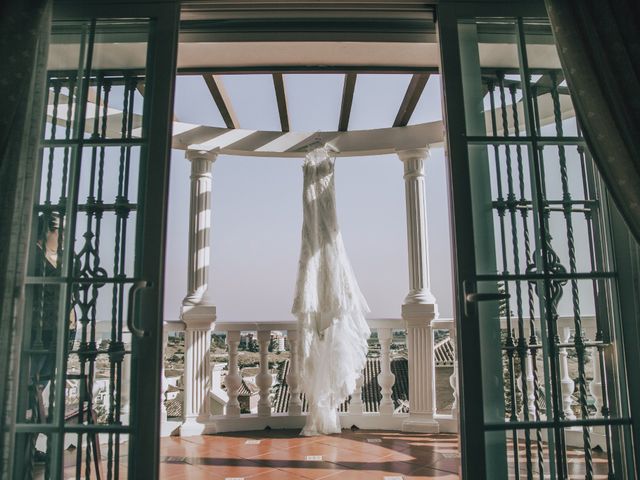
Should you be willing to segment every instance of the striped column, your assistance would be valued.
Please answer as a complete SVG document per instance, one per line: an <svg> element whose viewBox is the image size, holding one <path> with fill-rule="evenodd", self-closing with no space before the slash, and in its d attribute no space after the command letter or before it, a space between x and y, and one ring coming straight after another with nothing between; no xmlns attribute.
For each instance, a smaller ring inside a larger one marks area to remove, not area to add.
<svg viewBox="0 0 640 480"><path fill-rule="evenodd" d="M438 433L439 424L434 420L435 406L435 379L432 322L438 315L436 300L430 290L430 277L428 261L428 245L425 194L424 166L429 154L429 150L425 148L397 152L404 166L409 277L409 290L402 307L402 316L406 324L409 373L409 417L403 423L403 431Z"/></svg>
<svg viewBox="0 0 640 480"><path fill-rule="evenodd" d="M197 305L203 303L209 303L207 295L210 260L211 201L212 185L212 176L211 171L213 164L217 158L217 153L197 150L187 150L186 157L191 163L190 194L188 261L188 273L187 294L183 301L183 305Z"/></svg>
<svg viewBox="0 0 640 480"><path fill-rule="evenodd" d="M212 182L211 169L218 153L198 150L187 150L186 157L191 163L191 191L189 219L189 242L187 294L183 301L181 318L185 325L184 415L185 420L181 428L181 436L215 433L216 427L210 411L211 370L210 358L211 333L216 317L216 309L208 295L208 283L210 259L211 202Z"/></svg>

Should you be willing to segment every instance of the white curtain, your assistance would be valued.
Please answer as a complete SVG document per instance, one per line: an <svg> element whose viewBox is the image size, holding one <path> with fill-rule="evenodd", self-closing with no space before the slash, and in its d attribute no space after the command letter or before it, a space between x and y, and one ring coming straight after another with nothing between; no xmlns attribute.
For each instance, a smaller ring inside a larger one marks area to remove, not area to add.
<svg viewBox="0 0 640 480"><path fill-rule="evenodd" d="M335 201L334 162L326 148L319 148L307 154L303 167L304 180L302 241L296 290L292 311L297 317L302 349L302 389L308 401L309 411L306 424L301 434L306 436L341 432L337 408L354 392L356 382L365 365L370 333L364 314L370 310L359 288L344 247L337 220Z"/></svg>

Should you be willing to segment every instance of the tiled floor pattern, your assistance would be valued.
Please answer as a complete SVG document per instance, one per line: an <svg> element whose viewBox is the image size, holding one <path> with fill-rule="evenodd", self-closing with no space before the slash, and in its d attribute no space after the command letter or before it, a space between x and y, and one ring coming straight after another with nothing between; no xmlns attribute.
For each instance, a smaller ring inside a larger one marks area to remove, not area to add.
<svg viewBox="0 0 640 480"><path fill-rule="evenodd" d="M380 432L360 430L354 432L346 430L340 435L309 437L300 437L298 430L271 430L265 431L178 438L172 437L162 439L161 450L161 480L187 479L192 480L244 479L259 480L315 480L319 479L344 480L358 479L369 480L456 480L459 458L456 435L445 435L411 434L387 431Z"/></svg>
<svg viewBox="0 0 640 480"><path fill-rule="evenodd" d="M339 435L311 437L299 437L299 430L271 430L189 437L168 437L161 440L160 480L199 479L223 480L238 479L265 480L314 480L318 479L409 480L427 479L456 480L459 458L457 436L449 434L430 435L387 431L345 430ZM585 479L584 451L573 448L566 453L570 479ZM595 473L592 479L608 479L606 453L594 450L592 454ZM64 478L76 478L76 449L69 449L64 454ZM120 447L119 478L127 478L127 446L123 443ZM102 478L115 477L106 464L110 449L106 444L102 446ZM526 477L526 456L523 442L519 442L518 453L521 479ZM84 454L80 478L96 478L93 460L87 466ZM509 479L515 478L513 467L513 444L508 440ZM32 475L35 480L44 479L44 464L36 464ZM544 477L549 479L548 449L544 444ZM532 451L532 472L538 476L537 453L534 447Z"/></svg>

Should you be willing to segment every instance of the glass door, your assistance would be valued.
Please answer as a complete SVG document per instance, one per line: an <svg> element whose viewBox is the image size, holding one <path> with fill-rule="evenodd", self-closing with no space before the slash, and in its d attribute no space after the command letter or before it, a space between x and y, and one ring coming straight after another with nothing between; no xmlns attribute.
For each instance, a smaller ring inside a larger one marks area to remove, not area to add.
<svg viewBox="0 0 640 480"><path fill-rule="evenodd" d="M44 133L37 179L22 335L12 478L88 479L157 478L158 462L164 237L178 15L176 4L147 5L68 5L55 13L49 45L46 110L43 114Z"/></svg>
<svg viewBox="0 0 640 480"><path fill-rule="evenodd" d="M618 279L610 249L607 195L586 148L572 104L544 9L530 4L473 5L454 2L440 4L438 15L447 127L447 142L456 261L457 321L460 360L461 440L464 479L634 478L626 375L616 291Z"/></svg>

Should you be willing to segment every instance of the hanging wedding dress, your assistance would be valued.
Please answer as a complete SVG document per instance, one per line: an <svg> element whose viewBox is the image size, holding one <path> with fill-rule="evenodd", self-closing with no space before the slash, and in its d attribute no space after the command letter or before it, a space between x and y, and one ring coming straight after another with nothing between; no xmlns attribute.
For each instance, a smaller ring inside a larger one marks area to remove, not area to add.
<svg viewBox="0 0 640 480"><path fill-rule="evenodd" d="M307 154L303 167L304 176L302 241L296 290L292 313L297 316L302 348L302 390L306 395L309 408L306 424L301 434L307 436L340 432L338 408L354 391L357 380L365 365L370 331L364 316L369 310L366 302L359 288L347 256L337 222L335 202L334 163L326 148L319 148Z"/></svg>

